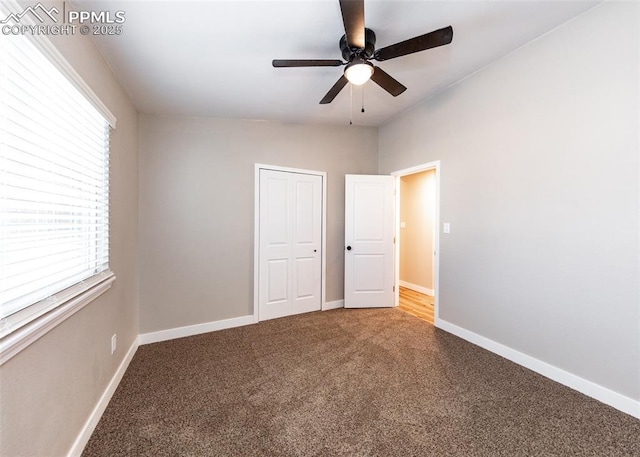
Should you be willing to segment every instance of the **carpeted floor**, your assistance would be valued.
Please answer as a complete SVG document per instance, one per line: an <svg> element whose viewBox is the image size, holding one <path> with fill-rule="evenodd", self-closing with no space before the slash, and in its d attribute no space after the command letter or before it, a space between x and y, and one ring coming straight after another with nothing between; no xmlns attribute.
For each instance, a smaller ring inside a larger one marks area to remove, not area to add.
<svg viewBox="0 0 640 457"><path fill-rule="evenodd" d="M327 311L295 316L249 326L140 347L89 442L82 456L552 456L640 456L640 421L453 336L397 309Z"/></svg>

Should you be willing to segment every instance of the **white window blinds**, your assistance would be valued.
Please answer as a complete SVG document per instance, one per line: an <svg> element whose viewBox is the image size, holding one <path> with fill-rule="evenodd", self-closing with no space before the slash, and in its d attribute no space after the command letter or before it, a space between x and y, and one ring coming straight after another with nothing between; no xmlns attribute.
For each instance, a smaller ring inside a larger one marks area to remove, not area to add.
<svg viewBox="0 0 640 457"><path fill-rule="evenodd" d="M56 294L108 269L109 238L108 234L109 124L105 118L69 80L23 35L0 36L0 300L2 325L0 335L8 332L55 307L59 300Z"/></svg>

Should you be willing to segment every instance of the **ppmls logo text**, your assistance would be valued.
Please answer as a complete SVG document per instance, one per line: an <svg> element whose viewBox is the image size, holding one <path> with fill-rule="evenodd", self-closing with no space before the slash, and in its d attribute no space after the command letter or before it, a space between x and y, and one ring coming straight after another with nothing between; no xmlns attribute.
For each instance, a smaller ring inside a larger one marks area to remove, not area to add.
<svg viewBox="0 0 640 457"><path fill-rule="evenodd" d="M122 33L121 25L126 20L124 11L87 11L67 10L67 3L62 1L62 12L56 7L47 8L40 2L33 6L28 6L19 12L10 14L6 17L0 20L0 24L7 24L2 26L2 34L7 35L28 34L57 35L68 35L75 34L77 25L80 33L84 35L91 34L118 35ZM87 24L92 25L91 29Z"/></svg>
<svg viewBox="0 0 640 457"><path fill-rule="evenodd" d="M29 6L19 13L12 13L0 22L4 24L12 21L19 24L23 17L28 15L33 18L37 19L40 23L45 23L48 19L58 24L61 19L63 23L78 24L83 24L88 23L93 24L97 23L102 24L121 24L125 22L125 11L119 11L114 12L108 11L78 11L72 10L66 11L66 2L63 2L63 13L61 18L58 17L60 11L55 7L48 9L40 2L33 6Z"/></svg>
<svg viewBox="0 0 640 457"><path fill-rule="evenodd" d="M97 23L102 24L121 24L125 22L125 11L119 11L113 12L107 11L69 11L67 17L67 23L77 23L82 24L86 23L95 24Z"/></svg>

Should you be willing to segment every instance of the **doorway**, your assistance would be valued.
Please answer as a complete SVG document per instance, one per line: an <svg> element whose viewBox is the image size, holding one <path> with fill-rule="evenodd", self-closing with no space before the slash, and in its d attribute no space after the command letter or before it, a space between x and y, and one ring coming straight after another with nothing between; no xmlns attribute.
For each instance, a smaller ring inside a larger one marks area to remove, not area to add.
<svg viewBox="0 0 640 457"><path fill-rule="evenodd" d="M439 162L434 162L392 173L396 178L397 199L396 209L396 233L398 234L396 246L396 306L424 320L433 323L437 320L438 241L439 193Z"/></svg>
<svg viewBox="0 0 640 457"><path fill-rule="evenodd" d="M323 309L325 294L325 253L326 173L308 170L295 169L256 164L255 172L255 217L254 272L254 322Z"/></svg>

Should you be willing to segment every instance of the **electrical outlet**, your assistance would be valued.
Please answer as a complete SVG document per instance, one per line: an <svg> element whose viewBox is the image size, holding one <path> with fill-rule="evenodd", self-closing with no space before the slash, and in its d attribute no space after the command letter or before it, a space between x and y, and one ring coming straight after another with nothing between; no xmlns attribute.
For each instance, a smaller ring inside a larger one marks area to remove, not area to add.
<svg viewBox="0 0 640 457"><path fill-rule="evenodd" d="M111 339L111 353L112 355L115 353L117 345L117 336L118 335L114 334Z"/></svg>

